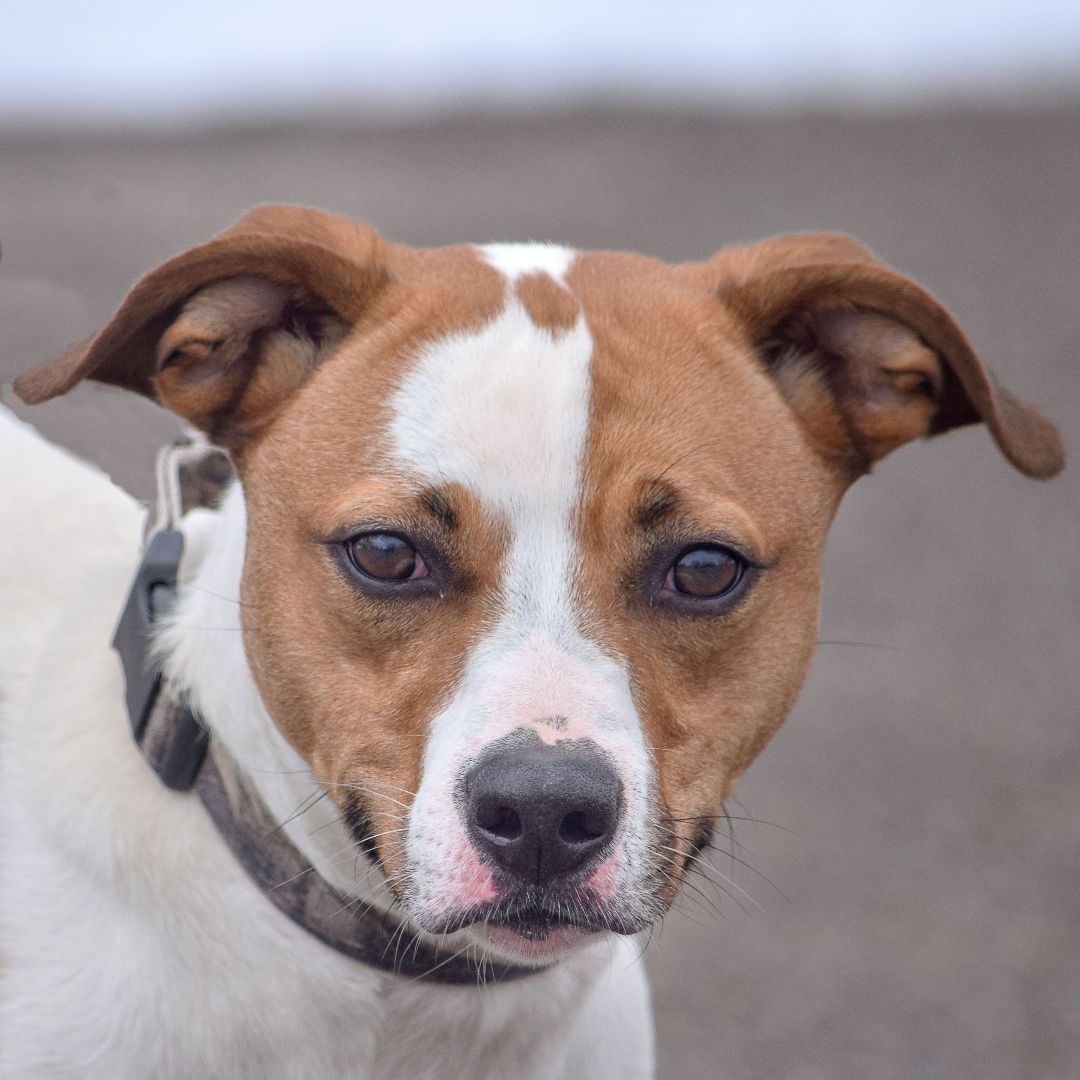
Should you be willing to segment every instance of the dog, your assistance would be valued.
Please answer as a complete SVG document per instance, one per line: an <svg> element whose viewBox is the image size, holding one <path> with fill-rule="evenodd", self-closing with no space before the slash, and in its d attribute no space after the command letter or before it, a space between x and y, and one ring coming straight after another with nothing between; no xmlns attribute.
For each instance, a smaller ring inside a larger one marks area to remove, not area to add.
<svg viewBox="0 0 1080 1080"><path fill-rule="evenodd" d="M141 556L144 513L129 496L11 422L2 427L14 520L34 523L3 566L6 653L0 795L2 817L0 1072L6 1078L650 1077L654 1068L648 993L636 938L666 913L737 782L790 711L815 647L822 545L842 494L883 456L908 441L983 421L1011 464L1034 478L1052 477L1064 463L1053 424L996 383L943 305L846 236L804 234L726 249L704 262L671 266L642 256L530 244L415 250L387 242L372 229L320 211L271 205L146 275L96 336L15 381L24 402L45 402L88 378L153 398L227 452L238 479L214 506L198 506L165 532L180 537L168 604L155 617L148 657L120 660L108 645ZM164 702L183 767L168 774L139 736L139 711ZM147 675L138 664L153 663L157 704L131 706Z"/></svg>

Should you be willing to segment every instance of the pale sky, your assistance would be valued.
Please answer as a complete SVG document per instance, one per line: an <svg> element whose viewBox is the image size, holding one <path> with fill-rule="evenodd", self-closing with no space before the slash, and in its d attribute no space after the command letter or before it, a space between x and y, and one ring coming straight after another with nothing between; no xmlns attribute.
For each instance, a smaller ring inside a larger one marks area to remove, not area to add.
<svg viewBox="0 0 1080 1080"><path fill-rule="evenodd" d="M836 101L870 108L929 98L1004 100L1034 90L1043 96L1080 91L1080 0L618 0L547 0L537 6L503 0L400 0L379 4L344 0L186 0L181 4L157 4L149 0L0 0L0 120L43 118L73 123L96 119L164 122L354 102L373 116L422 113L470 102L490 105L544 103L587 95L644 100L678 99L772 107Z"/></svg>

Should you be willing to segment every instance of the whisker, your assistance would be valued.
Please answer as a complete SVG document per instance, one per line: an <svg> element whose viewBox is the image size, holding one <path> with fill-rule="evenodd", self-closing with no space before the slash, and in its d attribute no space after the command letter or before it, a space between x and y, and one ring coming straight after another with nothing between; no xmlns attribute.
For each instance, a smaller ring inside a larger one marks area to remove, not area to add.
<svg viewBox="0 0 1080 1080"><path fill-rule="evenodd" d="M412 808L408 804L385 793L373 789L365 784L358 783L330 782L327 787L339 788L348 791L369 795L389 802L407 811Z"/></svg>
<svg viewBox="0 0 1080 1080"><path fill-rule="evenodd" d="M327 796L327 791L320 791L315 793L304 800L297 810L273 828L267 835L272 836L281 831L287 825L298 818Z"/></svg>
<svg viewBox="0 0 1080 1080"><path fill-rule="evenodd" d="M408 981L414 982L431 976L434 972L439 970L447 964L464 955L469 949L471 945L467 944L460 949L450 954L443 960ZM438 945L436 945L436 954L438 949Z"/></svg>
<svg viewBox="0 0 1080 1080"><path fill-rule="evenodd" d="M400 792L405 794L412 798L416 798L416 793L408 789L376 778L363 780L362 783L369 787L374 784L386 789ZM349 782L341 782L346 785Z"/></svg>
<svg viewBox="0 0 1080 1080"><path fill-rule="evenodd" d="M258 605L240 599L227 596L202 586L194 584L187 584L183 586L184 591L197 591L214 597L224 602L252 609L256 609Z"/></svg>
<svg viewBox="0 0 1080 1080"><path fill-rule="evenodd" d="M790 902L790 898L770 879L753 865L730 852L721 852L724 856L743 866L771 888L786 902ZM700 858L695 861L694 865L707 879L708 875L704 872L706 868L724 877L728 881L732 881L711 863Z"/></svg>
<svg viewBox="0 0 1080 1080"><path fill-rule="evenodd" d="M749 918L753 917L752 912L745 907L737 895L719 882L714 880L703 874L704 879L715 888L729 897ZM681 886L697 893L704 899L714 903L689 877L687 873L683 873L681 879ZM764 913L764 908L735 883L725 878L732 887L744 896L747 900ZM674 848L667 847L663 850L671 851L680 856L680 861L684 853ZM671 864L677 868L683 868L683 862L675 863L673 859ZM717 869L716 873L724 877Z"/></svg>
<svg viewBox="0 0 1080 1080"><path fill-rule="evenodd" d="M828 639L823 639L816 642L816 646L842 646L864 648L873 650L890 651L903 651L900 646L889 645L869 642Z"/></svg>
<svg viewBox="0 0 1080 1080"><path fill-rule="evenodd" d="M713 886L727 892L726 888L710 876L710 872L717 875L726 883L743 896L761 912L764 913L766 909L753 897L735 881L710 863L703 863L699 858L691 863L689 867L690 872L695 871ZM762 875L758 875L775 889L783 899L787 899L782 892ZM747 866L749 870L758 873L753 867Z"/></svg>
<svg viewBox="0 0 1080 1080"><path fill-rule="evenodd" d="M692 881L684 876L679 884L680 888L679 896L689 901L695 901L704 905L709 914L719 919L725 918L726 914L719 906L714 898L709 896ZM752 914L739 902L738 898L729 893L716 883L711 883L717 888L726 893L729 897L748 917L752 918Z"/></svg>
<svg viewBox="0 0 1080 1080"><path fill-rule="evenodd" d="M794 830L784 825L767 820L748 816L729 815L725 811L724 815L729 822L740 822L764 825L787 833L801 840L801 835ZM673 823L691 823L710 822L715 820L717 815L706 815L671 817L662 817L661 821Z"/></svg>

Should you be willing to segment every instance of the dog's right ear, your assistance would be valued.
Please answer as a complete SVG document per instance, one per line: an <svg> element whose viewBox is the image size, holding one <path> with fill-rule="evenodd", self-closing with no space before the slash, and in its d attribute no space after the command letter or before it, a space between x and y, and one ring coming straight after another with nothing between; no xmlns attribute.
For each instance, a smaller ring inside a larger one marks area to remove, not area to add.
<svg viewBox="0 0 1080 1080"><path fill-rule="evenodd" d="M251 211L216 239L173 258L138 281L112 318L92 338L16 378L13 388L23 401L33 405L64 393L85 378L134 390L158 401L232 450L256 435L281 404L364 316L390 278L381 261L383 241L374 230L326 213L296 207L268 206Z"/></svg>
<svg viewBox="0 0 1080 1080"><path fill-rule="evenodd" d="M1026 475L1043 479L1056 475L1064 466L1064 450L1057 429L1036 407L1013 396L993 377L949 312L917 283L890 269L849 237L829 234L797 234L721 251L708 265L717 282L715 295L746 329L763 366L820 451L854 479L901 444L975 422L985 422L1006 459Z"/></svg>

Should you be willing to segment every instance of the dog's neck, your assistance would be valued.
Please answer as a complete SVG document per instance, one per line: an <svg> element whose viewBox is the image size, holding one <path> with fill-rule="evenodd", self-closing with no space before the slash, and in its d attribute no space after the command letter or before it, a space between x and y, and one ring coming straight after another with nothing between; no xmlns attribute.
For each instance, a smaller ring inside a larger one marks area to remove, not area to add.
<svg viewBox="0 0 1080 1080"><path fill-rule="evenodd" d="M340 811L303 758L286 741L266 711L250 671L243 644L240 617L240 584L244 559L246 516L241 487L234 483L217 511L195 510L184 518L185 552L180 572L179 603L158 634L157 647L169 682L183 692L231 758L243 768L245 782L260 799L291 842L327 883L340 893L376 910L388 910L393 899L381 871L357 851L357 841L342 822Z"/></svg>

